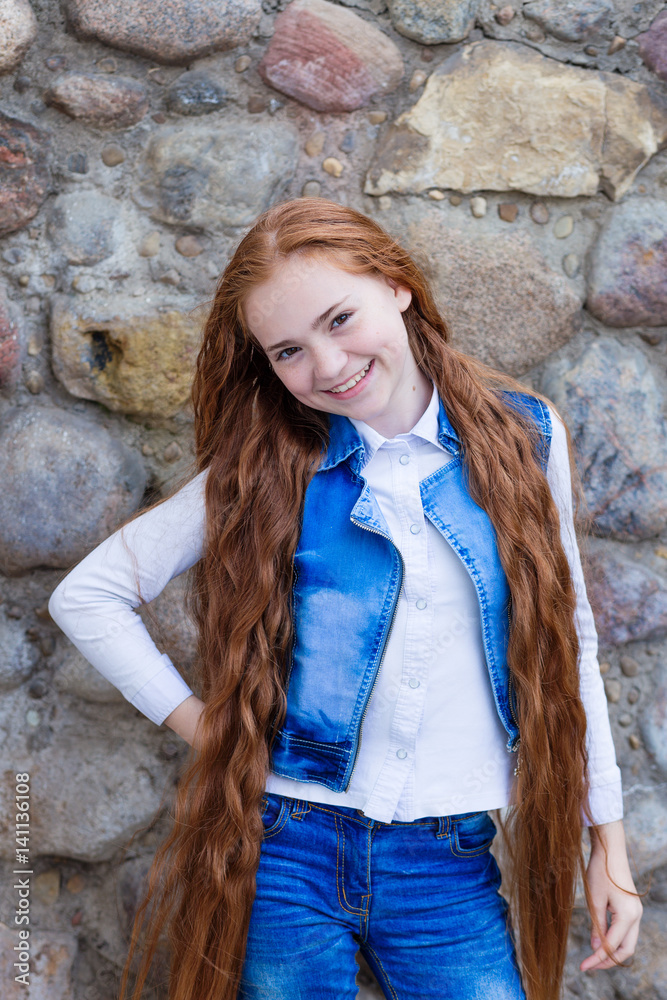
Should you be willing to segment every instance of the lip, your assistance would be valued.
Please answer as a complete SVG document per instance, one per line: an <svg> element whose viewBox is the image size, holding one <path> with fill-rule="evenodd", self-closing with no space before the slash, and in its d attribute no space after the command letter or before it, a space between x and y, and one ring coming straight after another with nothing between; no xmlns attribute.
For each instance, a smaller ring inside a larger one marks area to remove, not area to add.
<svg viewBox="0 0 667 1000"><path fill-rule="evenodd" d="M331 390L322 390L328 395L335 399L342 400L351 398L359 393L364 387L374 369L374 359L371 359L369 368L365 376L349 389L344 392L334 392ZM363 368L356 372L352 377L364 369Z"/></svg>

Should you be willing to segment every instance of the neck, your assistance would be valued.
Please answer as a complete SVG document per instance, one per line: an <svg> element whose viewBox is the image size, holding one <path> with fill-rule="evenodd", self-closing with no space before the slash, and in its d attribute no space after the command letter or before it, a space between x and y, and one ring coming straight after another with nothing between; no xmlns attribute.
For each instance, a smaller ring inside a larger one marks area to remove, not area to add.
<svg viewBox="0 0 667 1000"><path fill-rule="evenodd" d="M366 421L366 423L385 438L392 438L399 434L409 432L425 412L430 402L433 390L433 385L426 375L419 369L415 369L413 379L409 380L398 406L390 413Z"/></svg>

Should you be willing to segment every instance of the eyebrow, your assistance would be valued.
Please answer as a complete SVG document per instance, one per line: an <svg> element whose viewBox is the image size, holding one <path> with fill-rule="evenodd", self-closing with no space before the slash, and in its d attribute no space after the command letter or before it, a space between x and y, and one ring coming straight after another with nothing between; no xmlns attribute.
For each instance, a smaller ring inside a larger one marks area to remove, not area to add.
<svg viewBox="0 0 667 1000"><path fill-rule="evenodd" d="M311 328L314 332L321 324L323 324L334 311L341 306L347 296L342 300L341 300L330 307L311 323ZM279 350L285 347L294 345L294 339L287 339L272 345L267 349L267 353Z"/></svg>

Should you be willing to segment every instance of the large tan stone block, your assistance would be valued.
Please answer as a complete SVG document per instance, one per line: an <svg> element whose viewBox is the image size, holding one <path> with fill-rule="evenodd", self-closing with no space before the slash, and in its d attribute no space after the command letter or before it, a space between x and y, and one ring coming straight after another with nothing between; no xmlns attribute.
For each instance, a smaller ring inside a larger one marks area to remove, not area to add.
<svg viewBox="0 0 667 1000"><path fill-rule="evenodd" d="M421 97L413 107L399 116L379 147L366 179L365 192L377 196L388 192L419 193L435 187L465 192L518 190L544 196L574 197L595 194L600 187L615 201L627 191L638 171L667 141L667 103L643 85L618 75L576 68L545 57L516 44L484 41L468 46L443 62L430 76Z"/></svg>

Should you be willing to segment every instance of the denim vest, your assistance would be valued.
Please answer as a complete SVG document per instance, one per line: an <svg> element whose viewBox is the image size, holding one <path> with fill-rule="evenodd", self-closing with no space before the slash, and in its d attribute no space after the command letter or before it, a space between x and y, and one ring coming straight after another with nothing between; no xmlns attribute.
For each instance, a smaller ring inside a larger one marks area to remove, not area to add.
<svg viewBox="0 0 667 1000"><path fill-rule="evenodd" d="M330 415L330 438L327 452L306 491L301 532L295 556L292 601L294 636L288 669L286 718L272 746L272 771L297 780L320 783L335 791L346 791L357 758L363 720L394 618L403 576L403 563L376 500L360 472L364 463L364 444L351 422L341 415ZM475 586L480 610L485 657L498 714L508 735L507 749L518 749L519 734L506 660L510 591L497 549L495 529L487 514L469 497L459 438L440 399L438 441L455 457L419 484L425 515L459 555ZM551 436L551 419L546 405L527 394L504 391L505 402L533 418L539 430L537 458L546 473Z"/></svg>

